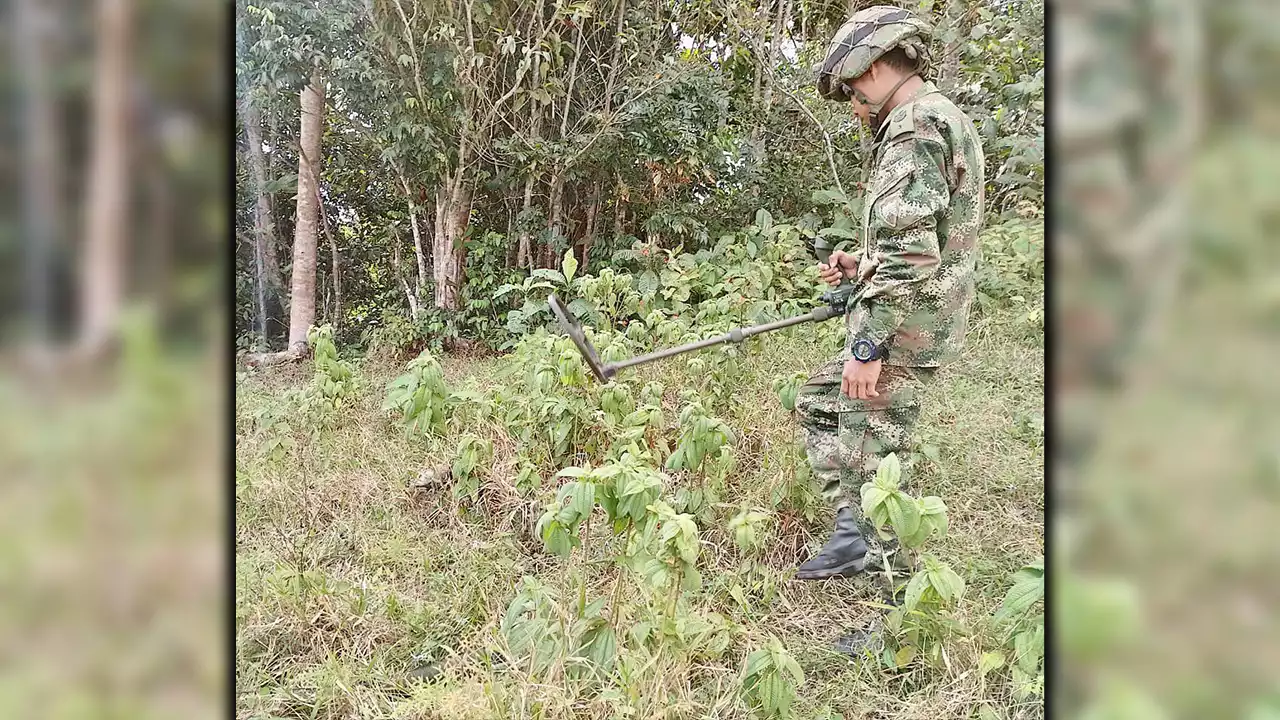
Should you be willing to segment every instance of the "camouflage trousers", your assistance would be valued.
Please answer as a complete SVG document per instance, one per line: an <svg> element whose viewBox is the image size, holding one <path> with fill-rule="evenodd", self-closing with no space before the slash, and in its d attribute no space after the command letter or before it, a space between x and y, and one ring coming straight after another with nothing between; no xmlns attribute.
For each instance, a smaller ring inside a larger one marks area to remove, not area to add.
<svg viewBox="0 0 1280 720"><path fill-rule="evenodd" d="M845 352L825 364L815 372L797 394L796 407L800 423L804 429L807 456L823 496L838 510L846 506L852 508L868 547L868 571L884 570L883 559L888 556L895 567L904 566L896 556L897 540L883 541L863 515L861 508L861 485L873 480L881 460L889 454L896 454L904 466L904 486L909 479L908 473L911 436L920 412L921 395L937 374L937 369L883 365L876 387L878 397L868 400L851 399L841 393L841 379L844 363L850 356Z"/></svg>

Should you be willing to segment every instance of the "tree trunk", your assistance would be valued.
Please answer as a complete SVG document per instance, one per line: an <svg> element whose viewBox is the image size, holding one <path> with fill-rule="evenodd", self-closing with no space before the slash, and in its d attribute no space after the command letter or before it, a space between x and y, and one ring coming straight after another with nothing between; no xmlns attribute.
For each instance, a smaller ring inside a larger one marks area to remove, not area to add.
<svg viewBox="0 0 1280 720"><path fill-rule="evenodd" d="M512 240L515 236L515 216L509 202L504 197L504 208L506 212L508 223L507 231L504 237L507 239L504 266L506 268L516 267L518 263L518 242L513 243Z"/></svg>
<svg viewBox="0 0 1280 720"><path fill-rule="evenodd" d="M258 109L247 92L242 104L242 117L246 132L251 180L255 197L254 214L255 231L254 244L256 279L256 291L259 315L258 330L269 347L270 330L268 326L273 308L277 307L279 300L279 273L275 250L274 227L266 191L266 170Z"/></svg>
<svg viewBox="0 0 1280 720"><path fill-rule="evenodd" d="M299 165L290 308L289 350L298 354L306 349L308 331L315 321L318 201L318 189L315 185L316 171L322 161L321 142L325 96L322 77L316 68L309 84L301 92L301 116Z"/></svg>
<svg viewBox="0 0 1280 720"><path fill-rule="evenodd" d="M526 266L531 269L536 266L536 249L532 247L532 237L526 224L520 231L519 247L517 261L519 266ZM541 173L536 161L529 169L529 175L526 180L522 213L526 213L532 208L532 192ZM531 136L531 142L537 142L541 136L543 112L541 104L535 104L532 110L533 114ZM536 87L541 77L541 60L539 55L534 61L530 87Z"/></svg>
<svg viewBox="0 0 1280 720"><path fill-rule="evenodd" d="M469 221L471 200L471 193L465 184L464 169L460 168L454 177L448 177L437 193L437 213L435 227L433 253L433 271L435 282L434 302L437 308L449 310L459 310L459 298L463 275L465 252L462 242Z"/></svg>
<svg viewBox="0 0 1280 720"><path fill-rule="evenodd" d="M324 232L329 246L331 257L331 278L334 301L332 318L335 330L341 327L342 321L341 260L338 247L325 211L322 198L317 197L317 204L320 209Z"/></svg>
<svg viewBox="0 0 1280 720"><path fill-rule="evenodd" d="M560 139L564 139L567 133L568 118L573 96L573 92L577 77L578 62L584 50L583 43L583 28L587 23L589 19L583 18L577 22L577 41L574 47L574 55L569 72L569 79L561 118L560 131Z"/></svg>
<svg viewBox="0 0 1280 720"><path fill-rule="evenodd" d="M289 213L278 211L276 195L272 194L267 196L268 212L271 219L272 237L273 242L267 246L265 256L266 266L278 291L281 314L278 331L281 334L287 334L286 318L283 317L288 305L288 295L286 291L286 279L279 259L290 254L291 249L287 242L290 232L281 232L281 224L287 221L290 217ZM279 128L279 118L277 113L269 113L264 140L274 149L280 147L281 140ZM263 155L266 177L271 178L274 174L273 161L280 156L277 151L270 159Z"/></svg>
<svg viewBox="0 0 1280 720"><path fill-rule="evenodd" d="M526 227L520 227L517 258L517 266L533 268L531 254L531 236ZM522 209L520 217L527 219L527 214L531 208L532 202L532 193L535 181L535 176L532 171L526 179Z"/></svg>
<svg viewBox="0 0 1280 720"><path fill-rule="evenodd" d="M562 224L564 187L565 180L561 170L557 169L553 174L551 181L550 196L550 213L548 221L549 236L543 250L543 267L556 268L556 250L555 246L556 238L564 235Z"/></svg>
<svg viewBox="0 0 1280 720"><path fill-rule="evenodd" d="M410 286L404 274L401 259L401 239L398 232L394 232L392 245L393 249L392 263L394 272L406 296L412 320L416 323L418 319L418 299L415 292Z"/></svg>
<svg viewBox="0 0 1280 720"><path fill-rule="evenodd" d="M417 278L415 286L415 306L420 305L425 294L426 280L428 274L426 258L420 227L418 221L418 205L414 202L412 189L405 176L401 173L401 182L407 199L413 241L417 272Z"/></svg>
<svg viewBox="0 0 1280 720"><path fill-rule="evenodd" d="M128 0L99 0L97 31L99 42L96 56L95 89L92 129L93 143L88 190L85 243L82 271L80 349L85 355L94 356L104 351L116 332L124 296L125 242L129 183L127 162L130 28L130 5Z"/></svg>
<svg viewBox="0 0 1280 720"><path fill-rule="evenodd" d="M961 0L946 0L945 11L946 16L945 25L949 33L953 33L954 37L949 38L945 43L939 79L939 87L945 94L954 91L958 77L960 48L967 34L964 29L965 3Z"/></svg>
<svg viewBox="0 0 1280 720"><path fill-rule="evenodd" d="M325 302L326 314L336 329L341 326L342 301L341 285L340 254L328 220L320 188L319 171L322 164L318 158L313 158L311 154L299 146L300 170L305 169L309 174L322 227L329 247L331 260L330 277L333 301L332 314L328 313L328 294ZM320 136L323 136L323 108L322 106ZM316 146L319 148L319 139ZM306 163L301 160L305 157Z"/></svg>
<svg viewBox="0 0 1280 720"><path fill-rule="evenodd" d="M613 233L615 242L619 238L623 236L624 232L625 212L626 214L625 202L621 193L615 194L614 209L614 218Z"/></svg>
<svg viewBox="0 0 1280 720"><path fill-rule="evenodd" d="M762 70L763 54L764 49L754 36L752 42L752 52L754 61L754 71L752 89L752 107L757 110L760 106L763 74ZM770 0L759 0L757 8L757 14L763 14L767 20L770 6ZM754 123L751 135L751 141L754 147L758 137L758 123Z"/></svg>
<svg viewBox="0 0 1280 720"><path fill-rule="evenodd" d="M593 184L592 193L587 206L580 265L584 274L587 273L589 254L594 242L596 220L598 216L601 192L599 182Z"/></svg>
<svg viewBox="0 0 1280 720"><path fill-rule="evenodd" d="M605 99L604 114L607 118L611 113L614 88L621 57L621 36L625 20L626 0L619 0L617 18L613 38L613 51L605 92Z"/></svg>
<svg viewBox="0 0 1280 720"><path fill-rule="evenodd" d="M762 127L767 124L773 98L773 75L778 62L778 51L788 10L788 0L779 0L779 6L773 18L773 25L768 36L768 47L762 58L757 56L756 79L754 97L760 117L753 125L750 138L756 165L763 165L767 160L767 152L760 140L760 132ZM763 0L761 6L766 14L772 10L772 4L767 0Z"/></svg>
<svg viewBox="0 0 1280 720"><path fill-rule="evenodd" d="M22 94L21 110L22 124L21 132L22 172L26 289L26 309L31 322L32 340L39 346L46 347L52 341L54 320L52 292L55 248L61 241L63 152L61 145L61 126L49 73L53 43L52 30L58 23L51 3L34 0L17 0L14 7L14 59Z"/></svg>

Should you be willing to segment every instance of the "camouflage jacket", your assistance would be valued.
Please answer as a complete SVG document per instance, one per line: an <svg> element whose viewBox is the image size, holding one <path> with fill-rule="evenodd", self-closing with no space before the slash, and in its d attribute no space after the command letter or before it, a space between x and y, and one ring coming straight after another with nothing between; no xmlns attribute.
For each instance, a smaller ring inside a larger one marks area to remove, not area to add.
<svg viewBox="0 0 1280 720"><path fill-rule="evenodd" d="M859 291L846 319L850 343L863 337L877 344L891 340L886 364L932 368L952 361L962 348L974 292L974 272L979 252L978 237L984 210L984 156L977 131L971 120L929 82L889 114L878 133L872 169L863 202L864 247L859 254Z"/></svg>

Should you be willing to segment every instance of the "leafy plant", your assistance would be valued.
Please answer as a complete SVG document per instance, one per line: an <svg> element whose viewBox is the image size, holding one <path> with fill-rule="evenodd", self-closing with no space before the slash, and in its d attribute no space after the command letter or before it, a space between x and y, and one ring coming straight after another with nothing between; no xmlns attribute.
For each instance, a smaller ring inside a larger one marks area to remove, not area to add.
<svg viewBox="0 0 1280 720"><path fill-rule="evenodd" d="M807 374L797 372L791 375L777 377L772 384L772 389L778 393L782 406L789 412L795 411L798 392L808 378Z"/></svg>
<svg viewBox="0 0 1280 720"><path fill-rule="evenodd" d="M369 349L371 355L381 354L398 357L419 340L419 333L412 319L398 308L383 308L378 320L370 320L377 323L366 328L362 333L362 338Z"/></svg>
<svg viewBox="0 0 1280 720"><path fill-rule="evenodd" d="M535 530L549 552L565 557L569 555L572 549L581 545L579 527L590 515L595 505L596 485L588 480L579 480L562 485L558 491L552 504L548 505L538 522ZM572 468L562 471L562 475L567 472L581 469Z"/></svg>
<svg viewBox="0 0 1280 720"><path fill-rule="evenodd" d="M399 412L401 421L407 434L431 434L442 435L446 429L449 405L448 392L444 382L442 368L428 350L423 350L406 368L407 372L387 384L387 396L382 407L383 412L394 410Z"/></svg>
<svg viewBox="0 0 1280 720"><path fill-rule="evenodd" d="M920 548L934 533L943 538L947 530L946 506L940 498L933 496L915 499L900 489L902 469L896 454L889 454L881 462L874 480L861 487L862 510L883 539L891 539L896 536L904 548L913 549ZM892 534L885 530L889 525L893 528Z"/></svg>
<svg viewBox="0 0 1280 720"><path fill-rule="evenodd" d="M696 524L690 515L677 512L660 500L649 506L649 510L654 514L656 521L658 547L656 552L641 564L641 573L653 588L668 587L667 618L674 618L680 591L695 591L701 584L701 575L696 566L700 545L700 540Z"/></svg>
<svg viewBox="0 0 1280 720"><path fill-rule="evenodd" d="M902 604L890 610L885 624L895 643L886 643L881 662L888 668L902 668L922 654L936 665L944 662L944 641L961 628L948 614L962 598L965 587L964 580L947 565L931 555L923 555L922 566L905 584ZM874 480L861 487L863 511L883 539L897 538L903 550L915 552L934 536L944 537L948 527L945 503L937 497L914 498L900 489L902 465L894 453L882 459ZM892 564L887 556L884 563L889 580L893 583Z"/></svg>
<svg viewBox="0 0 1280 720"><path fill-rule="evenodd" d="M737 546L743 553L752 553L757 551L761 548L762 536L770 520L770 515L766 512L759 510L743 509L729 521L727 528L732 535Z"/></svg>
<svg viewBox="0 0 1280 720"><path fill-rule="evenodd" d="M292 437L293 428L284 418L284 413L288 407L273 403L268 403L260 406L254 411L254 419L257 433L265 438L259 447L259 453L273 462L280 463L294 446L294 441Z"/></svg>
<svg viewBox="0 0 1280 720"><path fill-rule="evenodd" d="M520 465L520 469L515 480L515 484L518 491L523 495L527 495L541 487L543 480L541 475L535 465L527 460L523 460Z"/></svg>
<svg viewBox="0 0 1280 720"><path fill-rule="evenodd" d="M771 638L766 646L752 651L746 658L741 680L741 690L744 701L751 709L762 717L784 719L793 717L791 707L795 700L797 687L804 684L805 678L802 668L776 638Z"/></svg>
<svg viewBox="0 0 1280 720"><path fill-rule="evenodd" d="M493 300L498 300L512 293L524 299L522 307L507 312L506 328L512 335L514 339L503 347L509 347L522 336L552 319L547 299L552 292L558 292L563 298L570 298L568 309L580 318L593 312L592 306L581 298L575 278L578 263L570 250L566 250L562 261L561 270L538 268L531 271L521 284L508 283L498 288L493 295Z"/></svg>
<svg viewBox="0 0 1280 720"><path fill-rule="evenodd" d="M475 498L479 490L479 477L476 472L481 467L491 458L493 450L492 441L468 434L460 440L452 467L452 474L454 482L454 496L458 498L465 497Z"/></svg>
<svg viewBox="0 0 1280 720"><path fill-rule="evenodd" d="M312 383L313 394L335 409L342 407L342 401L355 393L356 386L353 367L350 363L339 359L337 349L333 339L333 327L327 324L319 327L314 326L308 330L308 342L313 351L314 361L314 373Z"/></svg>
<svg viewBox="0 0 1280 720"><path fill-rule="evenodd" d="M1044 566L1041 558L1019 569L1012 577L1012 585L1005 595L1000 608L995 615L996 622L1008 630L1007 646L1012 649L1013 657L1010 667L1015 699L1022 700L1042 694L1044 687L1044 614L1042 608L1039 613L1032 612L1037 606L1041 607L1044 594Z"/></svg>
<svg viewBox="0 0 1280 720"><path fill-rule="evenodd" d="M513 659L521 659L528 670L536 676L544 676L564 654L567 641L562 630L561 611L548 589L534 578L526 576L522 580L520 591L509 605L499 627L499 634L505 642L506 648Z"/></svg>
<svg viewBox="0 0 1280 720"><path fill-rule="evenodd" d="M698 400L691 400L682 410L680 416L681 435L679 444L666 463L667 470L684 469L702 475L705 462L712 453L735 441L735 436L731 428L724 421L709 415Z"/></svg>

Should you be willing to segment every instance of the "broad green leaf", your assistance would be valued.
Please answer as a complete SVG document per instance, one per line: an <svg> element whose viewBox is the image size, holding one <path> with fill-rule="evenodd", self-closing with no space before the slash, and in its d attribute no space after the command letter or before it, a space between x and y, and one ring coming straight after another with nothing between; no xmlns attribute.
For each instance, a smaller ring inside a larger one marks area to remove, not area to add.
<svg viewBox="0 0 1280 720"><path fill-rule="evenodd" d="M983 652L979 660L978 667L980 675L984 676L994 670L1001 668L1005 663L1005 659L1004 654L998 651L992 652Z"/></svg>
<svg viewBox="0 0 1280 720"><path fill-rule="evenodd" d="M853 229L835 226L822 228L818 233L822 236L832 236L844 238L851 240L857 240L861 239L859 234Z"/></svg>
<svg viewBox="0 0 1280 720"><path fill-rule="evenodd" d="M1012 583L1016 585L1026 581L1039 581L1044 575L1043 559L1041 558L1026 565L1014 574L1011 578Z"/></svg>
<svg viewBox="0 0 1280 720"><path fill-rule="evenodd" d="M531 272L530 277L548 280L562 285L566 283L564 275L558 271L547 268L538 268ZM552 286L534 284L534 287L549 288Z"/></svg>
<svg viewBox="0 0 1280 720"><path fill-rule="evenodd" d="M591 661L595 669L602 673L607 673L612 671L617 652L617 639L613 628L607 625L603 625L588 632L584 637L584 642L579 652Z"/></svg>
<svg viewBox="0 0 1280 720"><path fill-rule="evenodd" d="M891 453L881 461L877 470L876 479L876 483L882 487L892 490L896 490L900 487L901 475L902 470L900 461L896 454Z"/></svg>
<svg viewBox="0 0 1280 720"><path fill-rule="evenodd" d="M1014 635L1014 648L1015 656L1014 661L1025 673L1034 674L1039 664L1043 651L1042 645L1037 645L1037 637L1035 631L1026 631Z"/></svg>
<svg viewBox="0 0 1280 720"><path fill-rule="evenodd" d="M567 557L570 553L571 547L570 535L558 521L552 520L545 528L543 534L543 540L549 552L551 552L562 557Z"/></svg>
<svg viewBox="0 0 1280 720"><path fill-rule="evenodd" d="M642 298L647 300L653 296L661 284L659 277L651 270L647 270L637 278L636 288ZM648 323L652 325L657 323Z"/></svg>
<svg viewBox="0 0 1280 720"><path fill-rule="evenodd" d="M907 586L905 593L903 607L909 612L916 608L929 584L928 572L922 571L912 577Z"/></svg>
<svg viewBox="0 0 1280 720"><path fill-rule="evenodd" d="M750 653L747 658L743 676L744 679L752 678L764 670L771 666L771 654L767 648L761 648Z"/></svg>
<svg viewBox="0 0 1280 720"><path fill-rule="evenodd" d="M915 646L908 645L904 645L897 650L894 654L894 667L899 668L903 668L909 664L915 657L917 651Z"/></svg>
<svg viewBox="0 0 1280 720"><path fill-rule="evenodd" d="M790 674L797 685L803 685L805 681L805 676L800 665L790 654L783 652L778 655L778 660L783 669Z"/></svg>
<svg viewBox="0 0 1280 720"><path fill-rule="evenodd" d="M820 189L814 191L811 195L811 201L817 204L844 204L847 200L845 194L835 189Z"/></svg>
<svg viewBox="0 0 1280 720"><path fill-rule="evenodd" d="M940 564L934 577L935 581L934 586L939 591L940 595L944 595L947 602L958 601L962 598L965 587L963 579L949 566L945 564ZM945 594L943 588L938 585L945 586Z"/></svg>
<svg viewBox="0 0 1280 720"><path fill-rule="evenodd" d="M574 256L571 249L565 251L562 264L564 277L566 282L572 281L578 267L578 262Z"/></svg>
<svg viewBox="0 0 1280 720"><path fill-rule="evenodd" d="M696 568L689 566L684 569L681 578L681 590L688 592L695 592L701 588L701 574Z"/></svg>
<svg viewBox="0 0 1280 720"><path fill-rule="evenodd" d="M884 502L889 495L889 492L882 488L867 482L862 487L861 491L862 499L862 509L865 516L871 516L875 508Z"/></svg>
<svg viewBox="0 0 1280 720"><path fill-rule="evenodd" d="M571 496L571 505L581 520L590 515L595 499L595 484L584 481L577 482Z"/></svg>
<svg viewBox="0 0 1280 720"><path fill-rule="evenodd" d="M653 624L649 622L640 622L633 626L630 633L633 640L639 645L643 645L651 634L654 628Z"/></svg>
<svg viewBox="0 0 1280 720"><path fill-rule="evenodd" d="M947 509L945 504L939 497L933 496L928 496L920 499L920 507L922 515L940 515L945 514Z"/></svg>
<svg viewBox="0 0 1280 720"><path fill-rule="evenodd" d="M904 609L900 607L890 610L886 615L886 626L891 632L896 633L901 629L904 618Z"/></svg>
<svg viewBox="0 0 1280 720"><path fill-rule="evenodd" d="M669 470L675 470L685 468L684 463L686 448L682 443L669 458L665 466Z"/></svg>
<svg viewBox="0 0 1280 720"><path fill-rule="evenodd" d="M1000 608L995 615L996 619L1001 621L1023 613L1043 597L1044 591L1043 578L1031 580L1025 580L1011 587L1007 593Z"/></svg>
<svg viewBox="0 0 1280 720"><path fill-rule="evenodd" d="M920 518L919 510L915 502L900 493L887 499L886 504L893 528L900 537L911 537L919 530Z"/></svg>

